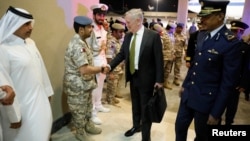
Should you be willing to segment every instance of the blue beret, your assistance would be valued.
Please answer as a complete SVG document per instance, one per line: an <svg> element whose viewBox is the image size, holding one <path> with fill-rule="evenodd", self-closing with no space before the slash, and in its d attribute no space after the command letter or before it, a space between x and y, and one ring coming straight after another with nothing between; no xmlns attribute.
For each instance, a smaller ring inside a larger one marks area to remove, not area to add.
<svg viewBox="0 0 250 141"><path fill-rule="evenodd" d="M197 15L201 17L209 15L216 12L221 12L226 13L226 10L228 3L231 1L227 0L200 0L201 8L201 10L199 14Z"/></svg>
<svg viewBox="0 0 250 141"><path fill-rule="evenodd" d="M183 23L179 23L178 22L177 27L179 27L183 28L184 26L184 24Z"/></svg>
<svg viewBox="0 0 250 141"><path fill-rule="evenodd" d="M90 17L82 16L77 16L74 18L74 22L79 24L82 25L88 25L92 24L92 19L88 18Z"/></svg>
<svg viewBox="0 0 250 141"><path fill-rule="evenodd" d="M170 23L169 22L167 26L170 28L176 28L176 24L171 22Z"/></svg>

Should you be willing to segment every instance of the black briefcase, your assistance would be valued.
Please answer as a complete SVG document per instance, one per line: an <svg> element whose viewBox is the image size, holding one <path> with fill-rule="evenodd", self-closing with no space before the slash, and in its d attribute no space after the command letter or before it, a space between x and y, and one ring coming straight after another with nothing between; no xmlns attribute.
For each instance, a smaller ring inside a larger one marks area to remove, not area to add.
<svg viewBox="0 0 250 141"><path fill-rule="evenodd" d="M167 107L167 102L164 90L164 88L158 88L154 90L154 92L153 96L152 96L147 104L145 113L146 115L147 116L148 116L151 121L152 122L159 123L161 122Z"/></svg>

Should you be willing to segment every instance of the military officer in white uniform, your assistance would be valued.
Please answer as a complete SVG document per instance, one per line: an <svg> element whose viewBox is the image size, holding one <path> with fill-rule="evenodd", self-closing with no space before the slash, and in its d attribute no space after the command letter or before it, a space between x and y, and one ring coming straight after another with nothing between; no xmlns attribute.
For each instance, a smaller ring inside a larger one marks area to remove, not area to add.
<svg viewBox="0 0 250 141"><path fill-rule="evenodd" d="M99 66L106 65L107 63L106 55L105 55L107 36L107 31L104 29L103 24L104 20L105 20L108 8L108 6L102 3L91 6L91 10L93 11L93 21L94 19L93 26L94 26L93 31L90 37L86 40L91 47L93 51L94 59L93 58L94 66ZM103 122L97 116L97 112L108 112L111 110L110 109L103 106L101 101L103 92L104 80L105 82L106 75L102 73L98 73L97 75L96 73L97 83L97 88L95 88L92 92L93 108L92 117L92 121L96 124L100 124Z"/></svg>

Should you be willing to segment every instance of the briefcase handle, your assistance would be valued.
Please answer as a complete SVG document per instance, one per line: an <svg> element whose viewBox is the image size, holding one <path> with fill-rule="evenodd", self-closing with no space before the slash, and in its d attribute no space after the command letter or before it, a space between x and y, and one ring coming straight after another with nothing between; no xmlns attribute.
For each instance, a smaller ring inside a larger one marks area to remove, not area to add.
<svg viewBox="0 0 250 141"><path fill-rule="evenodd" d="M155 85L153 93L155 93L160 89L158 88L160 87L156 86Z"/></svg>
<svg viewBox="0 0 250 141"><path fill-rule="evenodd" d="M154 86L153 94L157 93L159 90L164 89L161 87L160 89L157 85L155 88Z"/></svg>

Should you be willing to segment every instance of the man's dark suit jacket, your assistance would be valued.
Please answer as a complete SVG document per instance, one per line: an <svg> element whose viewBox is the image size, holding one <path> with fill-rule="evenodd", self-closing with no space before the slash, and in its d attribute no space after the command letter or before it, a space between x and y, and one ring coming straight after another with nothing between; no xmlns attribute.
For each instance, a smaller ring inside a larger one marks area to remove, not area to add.
<svg viewBox="0 0 250 141"><path fill-rule="evenodd" d="M245 92L248 93L250 92L250 81L249 83L250 75L250 45L245 43L242 40L242 46L243 52L245 52L242 57L242 64L241 79L239 83L239 87L243 88L247 91Z"/></svg>
<svg viewBox="0 0 250 141"><path fill-rule="evenodd" d="M154 31L144 28L144 31L140 48L139 59L138 70L137 72L138 76L137 76L139 81L137 82L139 86L146 87L150 87L154 86L155 82L162 83L163 83L163 72L164 74L163 67L163 62L162 45L161 40L159 34ZM125 60L125 65L126 71L125 69L126 82L130 81L132 76L129 69L129 56L130 44L131 38L133 34L131 33L127 33L124 39L124 41L120 50L120 51L115 58L111 61L110 65L113 70L118 64L124 60Z"/></svg>
<svg viewBox="0 0 250 141"><path fill-rule="evenodd" d="M197 45L197 37L199 33L199 31L197 31L195 32L190 34L189 41L188 39L188 44L186 54L186 60L185 58L186 62L192 62L193 58L195 54L195 50Z"/></svg>

